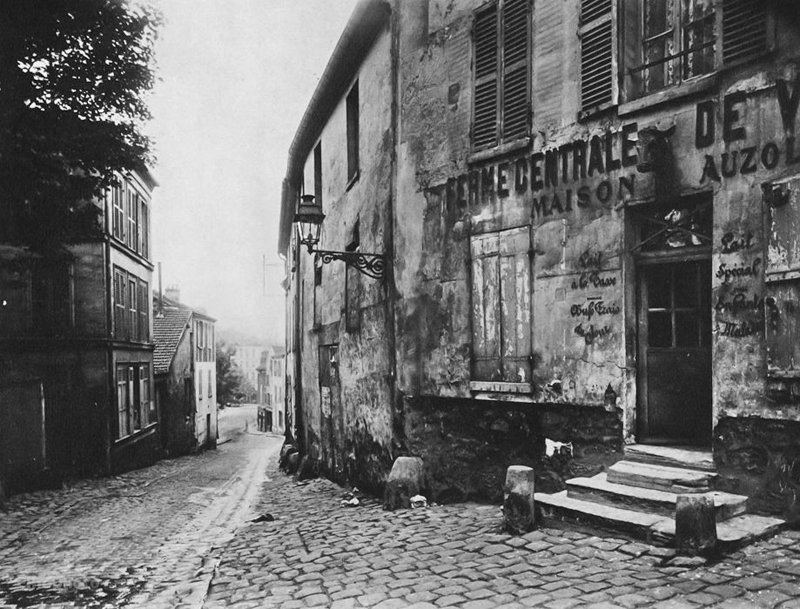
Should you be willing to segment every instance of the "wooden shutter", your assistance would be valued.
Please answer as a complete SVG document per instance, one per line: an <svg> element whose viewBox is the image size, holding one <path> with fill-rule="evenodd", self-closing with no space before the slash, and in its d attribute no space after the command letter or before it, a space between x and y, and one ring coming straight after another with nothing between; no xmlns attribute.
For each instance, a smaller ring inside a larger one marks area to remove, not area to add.
<svg viewBox="0 0 800 609"><path fill-rule="evenodd" d="M530 269L530 228L523 227L501 232L499 246L499 265L502 349L501 355L503 379L507 382L516 383L531 383L531 302Z"/></svg>
<svg viewBox="0 0 800 609"><path fill-rule="evenodd" d="M529 81L530 33L529 0L506 0L503 9L503 74L502 97L502 141L510 141L528 135Z"/></svg>
<svg viewBox="0 0 800 609"><path fill-rule="evenodd" d="M149 341L149 307L153 305L148 297L148 285L146 282L140 281L138 286L139 288L138 311L139 316L138 339L142 341Z"/></svg>
<svg viewBox="0 0 800 609"><path fill-rule="evenodd" d="M766 204L768 223L765 270L766 293L765 298L765 332L769 375L776 377L800 378L800 180L791 180L783 184L778 184L767 187Z"/></svg>
<svg viewBox="0 0 800 609"><path fill-rule="evenodd" d="M473 379L480 381L502 381L502 366L500 360L500 320L499 239L498 233L474 236L471 243L472 277L472 317L473 339Z"/></svg>
<svg viewBox="0 0 800 609"><path fill-rule="evenodd" d="M767 9L765 0L723 0L722 7L722 57L724 65L751 58L768 50L770 46Z"/></svg>
<svg viewBox="0 0 800 609"><path fill-rule="evenodd" d="M498 115L498 15L496 3L475 14L474 41L475 88L473 118L473 146L476 150L495 146L497 142L499 116Z"/></svg>
<svg viewBox="0 0 800 609"><path fill-rule="evenodd" d="M478 385L482 382L524 383L529 387L531 376L531 295L530 272L530 227L522 227L490 234L474 236L471 242L472 272L473 376Z"/></svg>
<svg viewBox="0 0 800 609"><path fill-rule="evenodd" d="M580 18L581 62L581 112L586 114L600 110L616 103L617 93L617 85L615 77L617 61L615 43L614 0L581 0Z"/></svg>

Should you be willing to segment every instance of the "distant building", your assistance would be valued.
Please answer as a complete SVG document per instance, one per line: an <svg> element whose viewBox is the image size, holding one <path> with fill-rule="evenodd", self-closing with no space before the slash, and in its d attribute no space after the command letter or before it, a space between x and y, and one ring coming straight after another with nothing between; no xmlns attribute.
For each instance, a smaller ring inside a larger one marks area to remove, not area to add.
<svg viewBox="0 0 800 609"><path fill-rule="evenodd" d="M168 455L183 454L196 447L215 447L217 438L216 372L214 319L179 302L179 292L170 288L164 298L154 298L154 335L155 349L154 360L156 400L161 419L161 442Z"/></svg>
<svg viewBox="0 0 800 609"><path fill-rule="evenodd" d="M153 349L150 310L152 271L149 222L151 194L157 184L146 168L123 176L104 198L87 204L96 206L98 213L97 232L46 256L15 245L15 232L22 228L16 223L13 210L0 209L0 405L0 448L3 467L0 472L12 490L36 484L49 477L117 472L155 462L159 455L158 415L153 396Z"/></svg>
<svg viewBox="0 0 800 609"><path fill-rule="evenodd" d="M251 345L233 345L234 352L231 359L238 368L246 382L247 388L246 401L257 401L258 369L261 362L263 355L269 351L269 347L265 345Z"/></svg>
<svg viewBox="0 0 800 609"><path fill-rule="evenodd" d="M268 386L268 401L270 401L273 424L273 430L280 432L285 431L286 421L285 388L286 379L285 374L285 348L274 348L269 355L267 368Z"/></svg>
<svg viewBox="0 0 800 609"><path fill-rule="evenodd" d="M271 398L268 371L268 352L263 352L260 364L257 370L257 383L258 427L259 431L272 431L273 419L271 405Z"/></svg>

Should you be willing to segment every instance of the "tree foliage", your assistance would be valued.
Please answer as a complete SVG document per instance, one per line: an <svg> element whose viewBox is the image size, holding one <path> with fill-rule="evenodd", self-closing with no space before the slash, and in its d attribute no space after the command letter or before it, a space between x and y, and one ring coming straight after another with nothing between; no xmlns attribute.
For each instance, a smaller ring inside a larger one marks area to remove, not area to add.
<svg viewBox="0 0 800 609"><path fill-rule="evenodd" d="M238 367L233 361L232 357L235 351L234 347L228 347L223 343L217 343L215 351L216 353L216 393L218 403L225 404L233 401L237 394L241 393L241 389L244 379Z"/></svg>
<svg viewBox="0 0 800 609"><path fill-rule="evenodd" d="M161 18L154 9L122 0L1 0L0 5L0 224L0 239L42 249L85 235L86 229L93 224L95 208L85 202L100 195L114 181L114 171L124 172L151 165L151 142L140 130L150 116L145 97L154 82L154 47Z"/></svg>

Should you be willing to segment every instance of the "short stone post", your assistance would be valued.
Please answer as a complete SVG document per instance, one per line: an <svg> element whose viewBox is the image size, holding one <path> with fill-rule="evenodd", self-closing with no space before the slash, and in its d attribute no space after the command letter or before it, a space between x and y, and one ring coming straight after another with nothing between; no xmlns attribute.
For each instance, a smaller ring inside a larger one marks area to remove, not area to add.
<svg viewBox="0 0 800 609"><path fill-rule="evenodd" d="M675 523L675 536L676 550L678 554L690 556L708 555L714 552L717 542L714 496L710 493L704 494L690 494L678 495L676 500Z"/></svg>
<svg viewBox="0 0 800 609"><path fill-rule="evenodd" d="M394 462L385 488L383 506L385 510L393 510L399 508L411 508L411 497L420 494L424 488L424 464L422 459L418 457L398 457Z"/></svg>
<svg viewBox="0 0 800 609"><path fill-rule="evenodd" d="M504 492L504 528L507 532L518 535L531 531L535 525L534 482L534 470L530 467L519 465L513 465L508 468L506 478Z"/></svg>

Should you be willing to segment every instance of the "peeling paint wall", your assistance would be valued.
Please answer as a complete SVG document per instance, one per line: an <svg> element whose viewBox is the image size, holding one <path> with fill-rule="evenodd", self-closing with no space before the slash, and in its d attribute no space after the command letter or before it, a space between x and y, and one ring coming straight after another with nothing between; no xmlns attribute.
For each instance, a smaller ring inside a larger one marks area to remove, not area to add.
<svg viewBox="0 0 800 609"><path fill-rule="evenodd" d="M323 472L335 479L373 488L387 477L393 461L391 325L387 300L389 282L365 276L338 260L315 267L314 257L302 249L299 258L302 388L303 420L307 455L320 461ZM326 218L318 249L344 252L356 241L360 252L386 254L388 221L392 192L392 97L391 36L388 28L380 34L348 89L358 87L359 157L358 176L350 178L348 164L347 104L344 98L337 103L320 136L322 203ZM314 151L306 162L304 192L315 193Z"/></svg>

